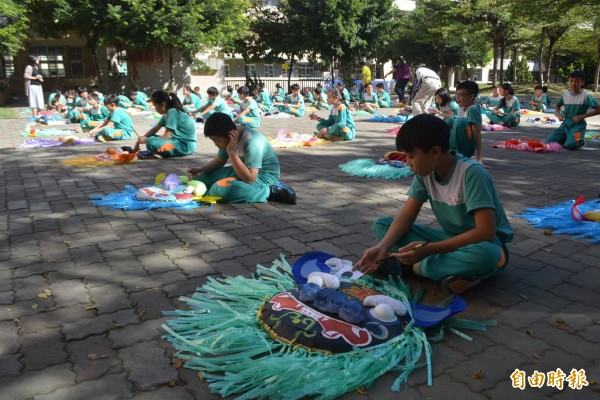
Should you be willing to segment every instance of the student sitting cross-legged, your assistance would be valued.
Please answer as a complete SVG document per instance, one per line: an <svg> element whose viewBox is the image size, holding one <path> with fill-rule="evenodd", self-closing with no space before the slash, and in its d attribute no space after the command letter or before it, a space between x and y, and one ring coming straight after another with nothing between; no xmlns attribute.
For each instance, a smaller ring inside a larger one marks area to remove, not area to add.
<svg viewBox="0 0 600 400"><path fill-rule="evenodd" d="M202 166L188 170L188 175L196 180L202 181L208 189L208 195L220 197L222 202L231 203L262 203L270 201L292 204L296 204L296 194L292 189L280 183L280 168L278 158L267 139L259 132L249 127L241 125L236 125L228 115L216 112L207 119L204 128L204 135L213 141L218 150L216 157ZM224 166L229 161L231 166Z"/></svg>
<svg viewBox="0 0 600 400"><path fill-rule="evenodd" d="M104 101L105 105L109 112L109 116L99 125L89 131L89 135L103 142L108 141L130 139L134 132L133 122L125 110L118 107L119 97L117 94L110 94L105 97Z"/></svg>
<svg viewBox="0 0 600 400"><path fill-rule="evenodd" d="M481 164L450 150L450 130L447 124L431 114L421 114L406 122L396 137L396 149L407 154L407 164L415 174L405 204L396 217L384 217L374 221L373 230L379 244L366 250L354 268L366 273L395 274L405 277L420 276L441 282L442 287L449 292L460 293L483 280L497 276L505 269L508 261L508 252L506 244L512 240L513 233L491 177ZM424 205L428 200L434 215L441 228L414 223Z"/></svg>

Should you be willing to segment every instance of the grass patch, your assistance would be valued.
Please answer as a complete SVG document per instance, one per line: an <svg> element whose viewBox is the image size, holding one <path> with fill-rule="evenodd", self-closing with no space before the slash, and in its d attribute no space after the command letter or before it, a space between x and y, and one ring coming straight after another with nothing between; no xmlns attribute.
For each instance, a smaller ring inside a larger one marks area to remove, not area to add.
<svg viewBox="0 0 600 400"><path fill-rule="evenodd" d="M13 109L9 108L0 107L0 119L16 119L18 118L18 114Z"/></svg>

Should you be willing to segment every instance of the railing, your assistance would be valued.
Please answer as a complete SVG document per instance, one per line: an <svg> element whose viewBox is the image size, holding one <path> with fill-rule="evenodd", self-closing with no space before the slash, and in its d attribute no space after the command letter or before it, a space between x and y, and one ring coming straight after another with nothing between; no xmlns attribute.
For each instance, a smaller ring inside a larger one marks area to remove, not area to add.
<svg viewBox="0 0 600 400"><path fill-rule="evenodd" d="M290 81L290 85L294 84L298 84L302 89L307 86L311 91L315 89L318 83L327 90L331 87L331 81L320 78L296 78L292 77ZM266 90L273 93L276 89L276 85L278 82L287 93L288 85L288 81L287 77L258 77L263 84L264 82ZM226 84L234 88L236 84L243 87L246 83L246 78L242 77L226 77L225 80Z"/></svg>

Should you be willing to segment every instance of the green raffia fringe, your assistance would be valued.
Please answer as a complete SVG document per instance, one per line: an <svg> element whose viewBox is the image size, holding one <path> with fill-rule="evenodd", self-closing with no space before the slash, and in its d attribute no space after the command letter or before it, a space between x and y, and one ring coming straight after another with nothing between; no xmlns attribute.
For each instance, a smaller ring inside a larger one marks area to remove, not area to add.
<svg viewBox="0 0 600 400"><path fill-rule="evenodd" d="M225 396L241 394L237 399L298 399L308 396L318 399L331 399L363 387L368 387L379 377L388 372L400 373L390 389L397 392L415 368L427 365L430 386L432 377L430 356L431 348L423 329L408 324L403 334L383 344L365 350L359 349L347 353L328 355L318 352L312 352L273 340L269 334L263 330L257 318L257 311L267 298L296 286L290 267L282 254L281 260L275 260L270 268L258 265L256 275L250 278L239 277L212 278L190 298L181 297L192 309L169 311L163 314L177 316L161 326L168 333L162 337L170 341L178 351L177 357L186 360L185 367L202 371L202 377L208 381L212 392ZM406 302L411 293L405 283L391 279L375 288L373 278L365 277L360 282ZM464 322L457 327L468 327ZM438 339L444 335L442 330L438 335Z"/></svg>
<svg viewBox="0 0 600 400"><path fill-rule="evenodd" d="M356 159L345 164L339 165L339 169L353 176L377 178L390 179L397 179L412 176L413 174L408 166L400 168L385 164L379 164L375 161L371 159Z"/></svg>

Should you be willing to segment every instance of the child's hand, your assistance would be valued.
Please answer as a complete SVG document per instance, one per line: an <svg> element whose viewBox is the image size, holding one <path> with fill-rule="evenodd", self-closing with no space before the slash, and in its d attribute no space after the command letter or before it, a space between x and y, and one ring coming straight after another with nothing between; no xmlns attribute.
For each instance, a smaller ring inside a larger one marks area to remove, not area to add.
<svg viewBox="0 0 600 400"><path fill-rule="evenodd" d="M394 254L399 261L406 265L413 265L417 263L429 255L428 249L427 242L412 242L405 246L401 247L398 251L398 255Z"/></svg>
<svg viewBox="0 0 600 400"><path fill-rule="evenodd" d="M191 168L187 171L187 175L191 178L195 178L194 177L203 173L203 172L202 168Z"/></svg>
<svg viewBox="0 0 600 400"><path fill-rule="evenodd" d="M315 114L310 114L309 117L310 120L317 120L320 118Z"/></svg>
<svg viewBox="0 0 600 400"><path fill-rule="evenodd" d="M227 153L236 152L237 148L239 133L235 130L233 130L228 133L229 141L229 142L226 148Z"/></svg>
<svg viewBox="0 0 600 400"><path fill-rule="evenodd" d="M572 118L572 119L574 123L577 123L583 120L583 115L578 115Z"/></svg>
<svg viewBox="0 0 600 400"><path fill-rule="evenodd" d="M366 274L373 273L377 271L379 267L380 262L388 256L387 252L383 247L376 246L366 250L360 260L353 266L353 270L358 270Z"/></svg>

